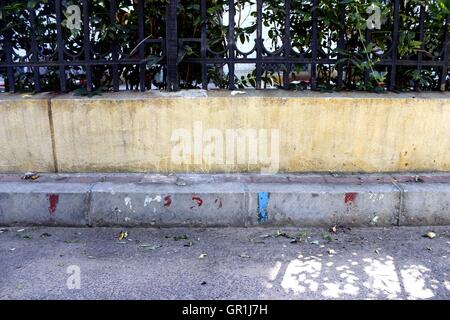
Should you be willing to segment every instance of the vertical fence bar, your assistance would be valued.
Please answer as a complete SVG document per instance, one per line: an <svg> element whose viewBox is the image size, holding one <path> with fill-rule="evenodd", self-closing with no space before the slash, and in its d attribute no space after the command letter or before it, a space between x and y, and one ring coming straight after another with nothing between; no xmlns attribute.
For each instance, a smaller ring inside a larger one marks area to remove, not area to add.
<svg viewBox="0 0 450 320"><path fill-rule="evenodd" d="M83 10L83 22L84 44L84 56L86 63L86 88L89 92L93 90L92 76L91 53L90 34L89 17L89 13L88 0L82 0Z"/></svg>
<svg viewBox="0 0 450 320"><path fill-rule="evenodd" d="M424 50L424 42L423 44L424 36L424 32L425 12L425 6L421 4L420 8L419 27L419 41L421 42L420 47L421 50ZM422 62L423 56L422 52L418 52L417 63L417 69L420 73L421 72L422 66ZM417 92L420 88L418 81L415 81L414 88Z"/></svg>
<svg viewBox="0 0 450 320"><path fill-rule="evenodd" d="M235 61L234 63L235 55L235 11L234 0L228 0L229 8L229 15L228 38L228 50L229 60L228 65L229 89L231 90L235 89L235 84L234 80L235 74Z"/></svg>
<svg viewBox="0 0 450 320"><path fill-rule="evenodd" d="M367 49L367 45L370 43L371 39L371 33L369 29L367 27L365 30L365 46ZM368 85L370 80L369 75L370 77L369 71L370 70L366 68L364 71L364 83L367 88ZM370 53L366 51L365 55L370 58ZM370 61L369 63L371 63Z"/></svg>
<svg viewBox="0 0 450 320"><path fill-rule="evenodd" d="M140 43L144 40L145 34L145 28L144 5L144 0L138 0L138 39L139 37L138 43ZM145 81L146 65L145 63L141 63L140 65L139 63L139 86L141 92L145 91ZM139 48L139 57L141 61L145 59L145 46L143 43Z"/></svg>
<svg viewBox="0 0 450 320"><path fill-rule="evenodd" d="M450 14L447 14L445 22L444 32L445 32L443 47L442 66L442 70L440 78L440 89L441 91L445 91L446 87L446 81L448 70L448 46L449 38L448 31L449 33L448 26L450 19Z"/></svg>
<svg viewBox="0 0 450 320"><path fill-rule="evenodd" d="M29 9L30 14L31 38L31 43L32 59L31 57L32 62L37 63L39 62L39 54L38 45L36 37L36 18L35 9L34 7ZM36 66L34 66L33 68L32 66L33 72L33 76L34 88L36 92L41 92L40 79L40 68Z"/></svg>
<svg viewBox="0 0 450 320"><path fill-rule="evenodd" d="M256 38L255 42L256 50L256 55L257 59L256 66L256 89L261 89L262 71L262 49L263 44L262 33L262 10L263 4L262 0L256 0L257 12L256 22L257 26L256 33Z"/></svg>
<svg viewBox="0 0 450 320"><path fill-rule="evenodd" d="M340 1L338 5L339 15L339 23L340 27L337 46L339 50L344 50L345 48L345 4L341 2ZM339 64L337 68L337 87L342 89L343 85L343 64ZM338 52L337 59L342 59L343 56L341 52Z"/></svg>
<svg viewBox="0 0 450 320"><path fill-rule="evenodd" d="M397 54L398 50L397 49L398 42L399 24L399 0L394 0L393 7L393 26L392 35L391 60L390 73L389 90L394 90L396 86L396 74Z"/></svg>
<svg viewBox="0 0 450 320"><path fill-rule="evenodd" d="M312 90L316 90L317 86L316 81L316 69L317 63L316 65L318 54L318 16L317 12L318 8L319 0L313 0L312 17L312 30L311 49L312 53L311 74L311 88Z"/></svg>
<svg viewBox="0 0 450 320"><path fill-rule="evenodd" d="M291 0L285 0L285 22L284 20L285 28L285 32L283 42L284 58L287 59L289 58L291 51L291 41L290 22L291 4ZM289 87L289 75L291 70L291 66L289 63L285 63L285 70L283 76L283 85L284 89L288 89Z"/></svg>
<svg viewBox="0 0 450 320"><path fill-rule="evenodd" d="M112 64L113 89L115 92L119 91L119 81L118 66L117 62L118 56L118 51L117 53L118 48L117 44L113 39L111 42L111 50L113 65ZM116 27L116 0L110 0L110 20L111 26Z"/></svg>
<svg viewBox="0 0 450 320"><path fill-rule="evenodd" d="M12 40L11 30L9 28L4 31L4 46L5 60L7 64L11 64L13 63L13 59ZM14 69L11 65L7 67L8 90L10 92L15 92L15 86ZM4 17L0 21L0 25L3 27L7 27L8 23L8 22L4 20L6 18ZM2 8L6 5L6 0L0 0L0 4Z"/></svg>
<svg viewBox="0 0 450 320"><path fill-rule="evenodd" d="M177 8L178 0L169 0L169 1L166 7L166 53L167 75L166 79L167 87L167 91L176 91L179 89L178 76L178 67L177 63L178 57L178 46L177 23Z"/></svg>
<svg viewBox="0 0 450 320"><path fill-rule="evenodd" d="M201 55L202 61L201 65L202 89L207 89L208 84L207 69L207 65L205 61L207 56L207 4L207 0L201 0Z"/></svg>
<svg viewBox="0 0 450 320"><path fill-rule="evenodd" d="M62 30L62 26L61 21L62 23L61 1L63 0L55 0L56 23L57 33L57 39L58 57L58 61L60 64L64 62L64 43ZM63 93L67 91L67 85L65 71L65 67L62 65L59 66L59 71L60 89Z"/></svg>

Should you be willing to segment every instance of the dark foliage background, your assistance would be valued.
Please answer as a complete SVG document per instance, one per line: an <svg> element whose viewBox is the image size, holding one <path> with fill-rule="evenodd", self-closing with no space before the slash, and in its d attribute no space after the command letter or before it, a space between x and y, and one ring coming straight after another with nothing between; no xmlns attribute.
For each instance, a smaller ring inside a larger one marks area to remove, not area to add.
<svg viewBox="0 0 450 320"><path fill-rule="evenodd" d="M344 0L346 16L343 24L339 22L338 0L320 0L318 12L320 56L339 59L336 65L319 65L317 70L319 89L328 90L377 90L386 80L386 67L378 66L376 62L390 53L392 37L392 1ZM39 61L58 61L54 0L15 0L6 2L1 11L0 56L1 62L5 62L4 41L5 32L11 32L14 52L13 61L32 61L30 14L34 11L36 18L36 38L39 50ZM445 21L450 0L410 0L401 2L398 53L398 59L417 59L420 52L424 61L442 59L445 34ZM111 46L116 45L119 59L137 58L133 50L138 44L138 25L137 0L126 0L116 1L115 24L111 24L109 8L111 1L99 0L89 0L92 59L111 59ZM207 21L200 21L200 0L180 0L178 8L178 38L200 38L201 23L207 23L208 33L209 56L226 58L228 53L226 49L228 28L225 17L228 13L228 0L208 0ZM291 22L290 27L293 54L311 58L312 0L291 1ZM399 90L438 90L440 69L435 67L400 66L397 73L396 83ZM285 28L285 13L283 0L264 0L263 23L268 30L265 43L270 51L280 50ZM198 43L187 41L180 43L179 62L180 87L185 88L199 88L202 79L199 64L185 63L191 57L200 57L200 47ZM147 89L164 87L165 60L162 46L158 43L145 44L146 82ZM166 0L144 0L145 36L154 39L165 38L165 12ZM238 44L253 43L256 29L256 12L243 16L249 5L255 4L255 0L235 0L236 16L236 39ZM83 31L71 32L63 22L63 33L66 60L83 59ZM112 90L112 66L97 65L93 69L94 88L99 91ZM129 90L138 90L139 70L138 65L120 65L118 69L122 86ZM370 42L365 37L367 10L372 3L381 7L382 19L381 30L372 30ZM42 91L59 91L58 66L40 68ZM225 88L228 82L225 64L210 64L208 68L208 80L214 87ZM16 91L34 91L33 73L31 68L15 68ZM85 69L80 66L66 67L69 90L84 88L85 83ZM297 84L306 71L306 79L303 86L290 86L294 89L308 89L308 74L306 66L298 64L294 67L288 79ZM277 87L282 85L282 77L279 70L267 70L263 75L264 87ZM238 87L255 87L255 72L251 71L234 79ZM423 41L419 41L419 5L427 6ZM343 88L338 88L336 84L336 66L344 66ZM345 49L338 50L336 46L340 29L345 31ZM64 0L62 4L63 10L71 5L82 5L80 0ZM7 78L6 68L0 68L0 77ZM364 82L364 75L369 76L369 82Z"/></svg>

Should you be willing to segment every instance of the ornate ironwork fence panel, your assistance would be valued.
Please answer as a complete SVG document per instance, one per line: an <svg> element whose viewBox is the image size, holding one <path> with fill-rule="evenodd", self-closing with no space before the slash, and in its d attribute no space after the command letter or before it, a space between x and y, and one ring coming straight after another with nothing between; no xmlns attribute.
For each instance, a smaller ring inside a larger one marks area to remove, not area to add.
<svg viewBox="0 0 450 320"><path fill-rule="evenodd" d="M448 25L450 16L446 10L436 15L437 0L378 0L373 3L353 0L168 0L136 0L118 1L80 0L14 1L0 0L1 10L0 31L0 79L4 80L5 91L67 91L76 89L91 92L98 90L134 90L165 89L175 91L181 88L223 88L234 89L238 87L301 89L321 90L362 89L385 87L390 90L419 90L423 87L430 89L446 90L448 78Z"/></svg>

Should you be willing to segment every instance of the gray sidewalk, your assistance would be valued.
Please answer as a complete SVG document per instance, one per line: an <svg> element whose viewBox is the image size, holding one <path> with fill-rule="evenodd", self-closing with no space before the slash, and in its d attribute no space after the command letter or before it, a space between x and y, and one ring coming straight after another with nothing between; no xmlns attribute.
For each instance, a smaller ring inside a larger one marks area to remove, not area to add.
<svg viewBox="0 0 450 320"><path fill-rule="evenodd" d="M201 229L195 228L141 229L29 227L24 229L19 227L0 232L0 299L450 299L450 227L404 227L352 229L338 227L334 233L322 228L211 228ZM128 231L128 237L121 241L117 238L122 229ZM432 230L437 236L431 240L422 236ZM72 280L75 275L79 275L79 290Z"/></svg>
<svg viewBox="0 0 450 320"><path fill-rule="evenodd" d="M242 227L247 226L329 226L333 225L354 226L389 226L450 225L450 174L445 173L429 174L365 174L361 175L315 174L282 174L270 175L248 174L174 174L170 175L152 174L44 174L35 180L23 180L19 174L0 175L0 225L93 226L130 226L138 227L153 226L164 227L189 226L193 227L220 226Z"/></svg>

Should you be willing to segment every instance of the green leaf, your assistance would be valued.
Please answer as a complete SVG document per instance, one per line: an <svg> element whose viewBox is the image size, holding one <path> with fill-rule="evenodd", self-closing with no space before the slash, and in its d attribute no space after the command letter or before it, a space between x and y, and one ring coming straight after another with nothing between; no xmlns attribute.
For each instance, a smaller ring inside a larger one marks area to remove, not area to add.
<svg viewBox="0 0 450 320"><path fill-rule="evenodd" d="M158 56L150 55L143 61L146 62L147 66L152 66L160 62L164 57Z"/></svg>

